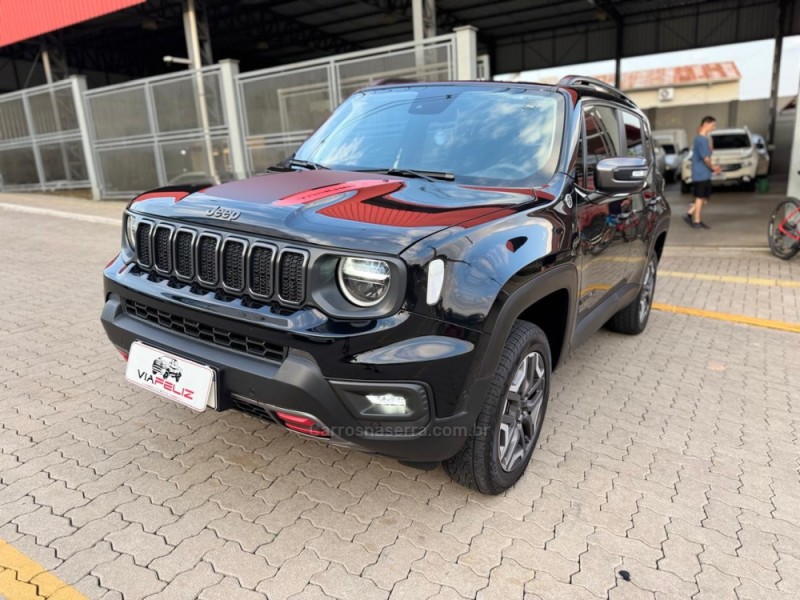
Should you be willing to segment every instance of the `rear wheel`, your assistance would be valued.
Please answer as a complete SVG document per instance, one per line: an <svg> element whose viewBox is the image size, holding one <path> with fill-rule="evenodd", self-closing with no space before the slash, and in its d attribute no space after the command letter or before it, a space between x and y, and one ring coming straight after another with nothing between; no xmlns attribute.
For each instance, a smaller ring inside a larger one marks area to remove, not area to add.
<svg viewBox="0 0 800 600"><path fill-rule="evenodd" d="M788 260L795 256L800 249L800 242L798 238L800 234L800 201L793 198L788 198L777 205L772 214L768 227L768 238L770 249L774 255L781 259Z"/></svg>
<svg viewBox="0 0 800 600"><path fill-rule="evenodd" d="M503 350L486 399L479 414L474 431L457 455L443 462L443 466L453 480L486 494L499 494L514 485L524 472L538 440L548 403L551 368L551 357L547 337L539 327L524 321L516 321Z"/></svg>
<svg viewBox="0 0 800 600"><path fill-rule="evenodd" d="M606 325L614 331L627 334L640 334L646 327L652 306L657 274L657 255L652 255L648 261L640 291L633 302L615 314Z"/></svg>

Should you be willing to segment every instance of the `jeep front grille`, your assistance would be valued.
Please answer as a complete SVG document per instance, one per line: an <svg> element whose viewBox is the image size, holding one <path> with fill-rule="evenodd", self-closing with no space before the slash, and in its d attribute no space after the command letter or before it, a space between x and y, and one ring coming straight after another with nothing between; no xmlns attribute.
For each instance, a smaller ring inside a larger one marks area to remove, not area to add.
<svg viewBox="0 0 800 600"><path fill-rule="evenodd" d="M212 286L216 285L218 278L218 239L216 236L204 235L200 235L197 252L198 264L198 278L201 282Z"/></svg>
<svg viewBox="0 0 800 600"><path fill-rule="evenodd" d="M186 230L181 230L176 234L175 243L175 270L178 275L185 279L191 279L194 275L194 262L193 258L194 246L194 233Z"/></svg>
<svg viewBox="0 0 800 600"><path fill-rule="evenodd" d="M167 273L172 271L172 228L162 225L156 227L153 245L155 266L157 270Z"/></svg>
<svg viewBox="0 0 800 600"><path fill-rule="evenodd" d="M234 296L248 296L261 301L274 300L289 307L299 307L306 301L308 256L306 251L237 235L201 230L153 220L144 220L139 223L136 233L137 264L146 272L154 271L161 276L174 277L181 282L198 284L202 288L217 289Z"/></svg>
<svg viewBox="0 0 800 600"><path fill-rule="evenodd" d="M273 247L262 244L254 244L251 250L249 266L249 273L250 289L255 296L266 298L271 297L273 292L273 269L275 250Z"/></svg>
<svg viewBox="0 0 800 600"><path fill-rule="evenodd" d="M219 346L268 360L282 362L285 358L286 352L284 347L266 341L252 336L240 334L226 329L211 326L202 322L169 313L130 299L125 299L124 304L126 313L131 316L157 325L175 332Z"/></svg>
<svg viewBox="0 0 800 600"><path fill-rule="evenodd" d="M136 246L140 265L144 267L148 267L152 265L152 258L150 246L150 235L152 231L152 227L150 223L143 222L138 226L136 236Z"/></svg>
<svg viewBox="0 0 800 600"><path fill-rule="evenodd" d="M280 258L280 282L279 297L287 303L296 305L302 303L305 297L305 290L303 272L305 267L306 257L304 254L293 251L285 251Z"/></svg>
<svg viewBox="0 0 800 600"><path fill-rule="evenodd" d="M237 240L227 239L223 247L222 254L222 263L224 267L222 277L224 286L235 291L242 291L244 287L245 276L244 267L244 255L246 248L245 243Z"/></svg>

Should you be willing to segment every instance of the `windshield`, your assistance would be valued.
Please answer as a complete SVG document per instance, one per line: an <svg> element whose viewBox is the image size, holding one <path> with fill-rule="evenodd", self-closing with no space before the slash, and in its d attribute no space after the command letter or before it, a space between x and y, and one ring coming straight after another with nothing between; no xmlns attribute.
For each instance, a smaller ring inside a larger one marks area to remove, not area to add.
<svg viewBox="0 0 800 600"><path fill-rule="evenodd" d="M672 144L662 144L662 146L666 154L676 154L675 146Z"/></svg>
<svg viewBox="0 0 800 600"><path fill-rule="evenodd" d="M558 94L521 88L491 87L425 86L368 90L356 93L340 106L328 121L302 145L295 155L297 159L315 162L333 169L350 170L398 169L452 174L458 182L478 185L531 186L544 184L552 177L557 166L564 119L563 100Z"/></svg>
<svg viewBox="0 0 800 600"><path fill-rule="evenodd" d="M712 134L713 142L713 146L715 150L737 149L750 148L752 144L748 135L744 133L736 133L732 134Z"/></svg>

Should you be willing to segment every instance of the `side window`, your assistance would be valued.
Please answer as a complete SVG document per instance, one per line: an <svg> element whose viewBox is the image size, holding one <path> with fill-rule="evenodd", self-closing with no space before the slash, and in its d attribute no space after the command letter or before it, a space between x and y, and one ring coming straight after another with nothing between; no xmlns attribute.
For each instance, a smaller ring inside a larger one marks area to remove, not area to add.
<svg viewBox="0 0 800 600"><path fill-rule="evenodd" d="M643 129L641 120L637 116L622 110L623 119L623 123L626 140L626 150L625 155L632 157L647 157L643 142Z"/></svg>
<svg viewBox="0 0 800 600"><path fill-rule="evenodd" d="M585 132L587 150L585 159L586 167L586 180L583 188L590 190L595 190L594 179L595 165L604 158L620 156L619 126L615 109L603 106L589 106L584 109Z"/></svg>

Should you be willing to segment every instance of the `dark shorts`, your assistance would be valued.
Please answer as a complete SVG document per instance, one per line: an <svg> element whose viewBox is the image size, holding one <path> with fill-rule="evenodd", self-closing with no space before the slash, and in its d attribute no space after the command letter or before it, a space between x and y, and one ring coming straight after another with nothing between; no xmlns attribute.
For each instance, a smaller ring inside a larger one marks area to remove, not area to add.
<svg viewBox="0 0 800 600"><path fill-rule="evenodd" d="M692 190L694 198L700 198L709 199L712 193L713 189L712 182L709 180L705 181L697 181L692 184Z"/></svg>

